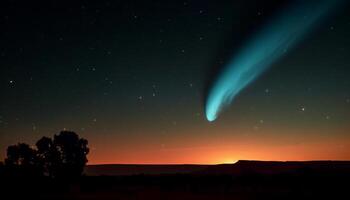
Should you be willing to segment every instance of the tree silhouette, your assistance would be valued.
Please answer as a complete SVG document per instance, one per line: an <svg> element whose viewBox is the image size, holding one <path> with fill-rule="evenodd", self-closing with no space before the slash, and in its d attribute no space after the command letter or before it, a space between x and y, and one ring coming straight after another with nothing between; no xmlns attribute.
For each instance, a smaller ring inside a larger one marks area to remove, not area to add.
<svg viewBox="0 0 350 200"><path fill-rule="evenodd" d="M37 150L38 161L43 168L43 174L52 177L54 176L53 172L55 164L59 162L59 155L55 147L54 147L52 139L47 137L43 137L39 140L38 140L36 144Z"/></svg>
<svg viewBox="0 0 350 200"><path fill-rule="evenodd" d="M0 162L0 177L4 176L4 163L2 162Z"/></svg>
<svg viewBox="0 0 350 200"><path fill-rule="evenodd" d="M7 149L7 158L5 159L5 163L11 174L19 176L30 176L39 175L41 170L39 165L37 161L38 161L36 153L36 150L32 149L28 144L22 143L18 143L20 144L9 146Z"/></svg>
<svg viewBox="0 0 350 200"><path fill-rule="evenodd" d="M54 135L53 139L46 137L42 137L36 144L36 149L31 148L28 144L20 143L16 145L9 146L7 149L7 157L5 160L5 165L6 173L9 174L18 176L37 175L43 175L55 178L72 179L76 178L82 175L83 170L87 162L87 154L89 153L88 142L86 139L80 138L75 132L67 131L61 131L58 135Z"/></svg>
<svg viewBox="0 0 350 200"><path fill-rule="evenodd" d="M58 135L54 136L53 144L54 148L52 152L52 161L53 168L52 174L57 177L72 177L72 178L81 176L84 168L87 162L87 154L89 153L88 142L86 139L79 138L79 137L75 132L67 131L63 131Z"/></svg>

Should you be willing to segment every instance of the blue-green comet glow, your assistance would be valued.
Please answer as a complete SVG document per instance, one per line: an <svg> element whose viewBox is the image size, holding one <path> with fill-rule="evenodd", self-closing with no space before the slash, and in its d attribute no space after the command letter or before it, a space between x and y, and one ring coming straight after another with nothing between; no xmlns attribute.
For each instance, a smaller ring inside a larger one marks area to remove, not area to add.
<svg viewBox="0 0 350 200"><path fill-rule="evenodd" d="M220 112L230 104L239 93L243 89L252 82L275 62L286 54L286 52L304 38L307 33L314 29L316 24L332 10L339 1L335 0L330 0L324 1L297 1L298 5L286 10L253 36L239 53L233 57L223 69L210 89L206 101L205 109L207 121L214 121L218 116Z"/></svg>

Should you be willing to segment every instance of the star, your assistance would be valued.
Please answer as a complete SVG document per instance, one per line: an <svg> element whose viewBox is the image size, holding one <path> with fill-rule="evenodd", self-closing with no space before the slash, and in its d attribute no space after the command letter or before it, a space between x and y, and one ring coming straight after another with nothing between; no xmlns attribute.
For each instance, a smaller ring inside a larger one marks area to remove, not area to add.
<svg viewBox="0 0 350 200"><path fill-rule="evenodd" d="M301 107L301 111L304 112L305 111L305 107Z"/></svg>

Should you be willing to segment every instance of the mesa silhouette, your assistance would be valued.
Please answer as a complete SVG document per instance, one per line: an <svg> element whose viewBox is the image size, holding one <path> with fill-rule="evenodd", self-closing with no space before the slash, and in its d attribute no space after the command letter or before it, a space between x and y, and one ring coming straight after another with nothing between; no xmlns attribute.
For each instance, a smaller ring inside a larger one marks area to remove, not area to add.
<svg viewBox="0 0 350 200"><path fill-rule="evenodd" d="M114 176L135 175L139 175L143 174L147 175L166 174L185 174L208 175L230 175L235 176L253 174L270 175L294 173L296 174L309 172L318 173L350 173L350 161L276 161L266 161L244 160L239 160L238 162L231 164L205 165L192 165L188 164L186 165L177 164L165 165L158 165L148 164L144 165L140 164L119 164L97 165L87 165L85 168L84 173L89 176Z"/></svg>

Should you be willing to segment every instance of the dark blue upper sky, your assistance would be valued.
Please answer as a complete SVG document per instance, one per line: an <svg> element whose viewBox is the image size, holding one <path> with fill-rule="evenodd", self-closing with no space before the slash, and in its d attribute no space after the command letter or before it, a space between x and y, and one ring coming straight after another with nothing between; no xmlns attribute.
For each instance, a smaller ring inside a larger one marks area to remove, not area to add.
<svg viewBox="0 0 350 200"><path fill-rule="evenodd" d="M220 120L214 124L208 124L204 115L204 101L208 86L221 66L244 45L248 38L261 28L277 12L292 2L276 0L220 1L206 0L170 1L75 1L68 4L58 1L43 2L7 1L1 3L0 22L1 26L0 39L0 88L1 92L0 109L0 159L4 156L6 146L20 141L32 143L41 136L54 134L63 129L74 130L88 139L96 153L90 159L94 162L108 162L108 159L99 159L107 151L119 145L122 152L136 151L132 155L136 158L141 148L140 140L148 141L149 154L165 149L185 149L191 146L202 146L206 143L212 148L229 138L247 134L263 144L265 135L275 135L274 130L298 143L303 143L301 133L310 132L310 141L319 139L317 132L324 129L335 130L324 134L339 142L343 138L349 138L350 102L350 59L349 55L350 41L350 19L348 3L323 23L299 45L239 95L234 105L224 112ZM286 140L272 137L271 142L281 145L290 144ZM344 151L350 153L350 145L337 143L344 146ZM177 162L170 160L161 160L158 162ZM178 162L189 162L179 157ZM192 162L213 162L202 160ZM129 162L123 158L119 162Z"/></svg>

